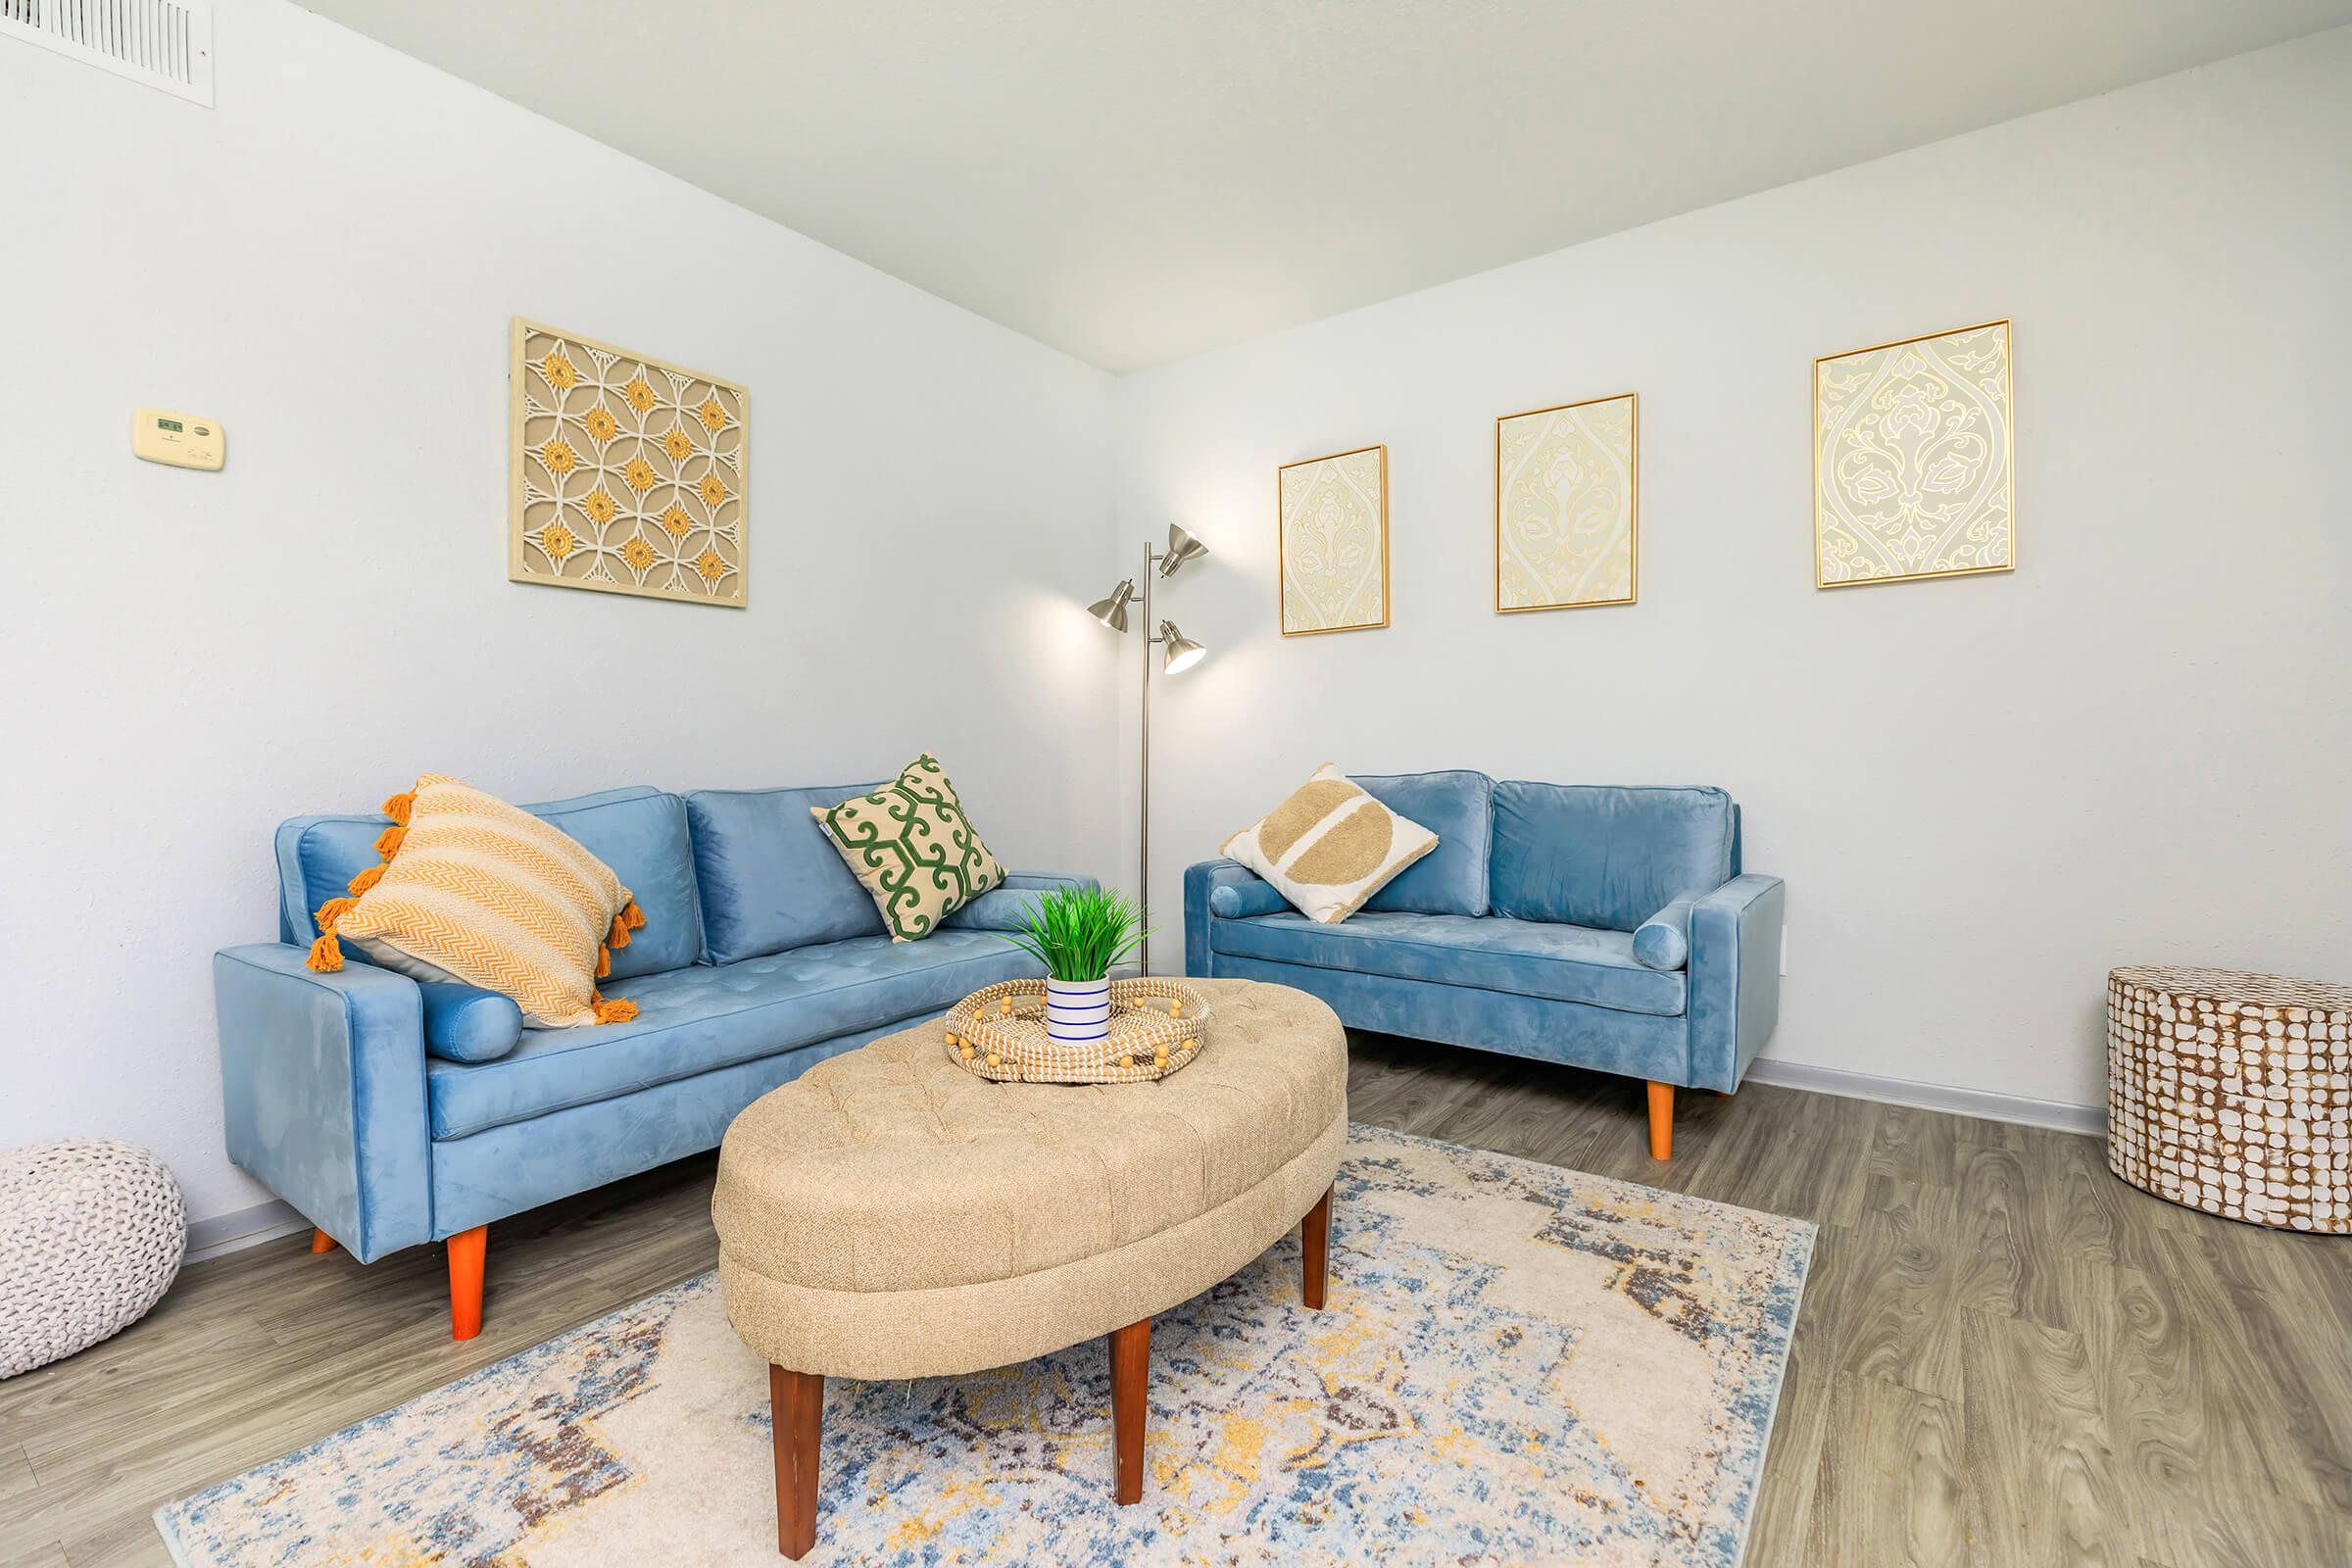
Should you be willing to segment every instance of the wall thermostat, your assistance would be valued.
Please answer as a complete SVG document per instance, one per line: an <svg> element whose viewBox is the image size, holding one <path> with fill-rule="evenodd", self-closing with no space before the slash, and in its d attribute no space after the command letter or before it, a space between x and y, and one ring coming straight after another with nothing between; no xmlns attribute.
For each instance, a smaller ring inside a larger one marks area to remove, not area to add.
<svg viewBox="0 0 2352 1568"><path fill-rule="evenodd" d="M167 410L138 409L133 416L133 454L144 461L205 470L218 470L222 467L225 445L224 430L218 420Z"/></svg>

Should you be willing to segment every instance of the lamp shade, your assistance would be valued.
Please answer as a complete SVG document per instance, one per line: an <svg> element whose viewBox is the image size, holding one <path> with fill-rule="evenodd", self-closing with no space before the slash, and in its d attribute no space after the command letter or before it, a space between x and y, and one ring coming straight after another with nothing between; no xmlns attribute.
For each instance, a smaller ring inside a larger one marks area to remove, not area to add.
<svg viewBox="0 0 2352 1568"><path fill-rule="evenodd" d="M1171 576L1184 564L1208 554L1207 547L1179 525L1170 524L1167 549L1160 563L1159 571L1163 577Z"/></svg>
<svg viewBox="0 0 2352 1568"><path fill-rule="evenodd" d="M1172 621L1163 620L1160 625L1160 636L1164 645L1163 669L1171 675L1193 666L1205 655L1205 646L1184 637Z"/></svg>
<svg viewBox="0 0 2352 1568"><path fill-rule="evenodd" d="M1088 612L1114 632L1125 632L1128 623L1127 607L1135 592L1133 579L1124 579L1114 588L1113 593L1090 606Z"/></svg>

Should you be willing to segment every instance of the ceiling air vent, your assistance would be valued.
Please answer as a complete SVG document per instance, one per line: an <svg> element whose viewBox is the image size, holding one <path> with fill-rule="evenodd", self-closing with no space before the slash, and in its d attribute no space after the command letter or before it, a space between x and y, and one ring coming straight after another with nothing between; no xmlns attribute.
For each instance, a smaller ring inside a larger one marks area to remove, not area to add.
<svg viewBox="0 0 2352 1568"><path fill-rule="evenodd" d="M211 0L0 0L0 37L20 38L210 108L214 103L212 46L213 21Z"/></svg>

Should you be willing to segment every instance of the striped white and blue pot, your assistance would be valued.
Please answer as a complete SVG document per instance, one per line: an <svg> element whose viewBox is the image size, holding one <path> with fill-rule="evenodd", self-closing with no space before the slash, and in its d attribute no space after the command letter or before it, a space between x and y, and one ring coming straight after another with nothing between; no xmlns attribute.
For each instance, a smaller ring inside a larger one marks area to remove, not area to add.
<svg viewBox="0 0 2352 1568"><path fill-rule="evenodd" d="M1088 981L1047 980L1047 1026L1050 1039L1057 1045L1084 1046L1101 1044L1107 1036L1110 1006L1108 993L1108 977Z"/></svg>

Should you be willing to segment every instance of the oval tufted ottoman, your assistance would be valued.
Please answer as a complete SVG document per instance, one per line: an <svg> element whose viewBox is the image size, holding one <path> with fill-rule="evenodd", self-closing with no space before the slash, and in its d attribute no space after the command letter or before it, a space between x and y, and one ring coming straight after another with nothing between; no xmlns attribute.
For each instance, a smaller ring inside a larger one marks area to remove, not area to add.
<svg viewBox="0 0 2352 1568"><path fill-rule="evenodd" d="M771 1365L780 1551L797 1559L813 1545L823 1378L897 1379L974 1373L1109 1335L1117 1501L1141 1498L1144 1387L1151 1319L1224 1280L1305 1218L1305 1304L1321 1307L1330 1194L1347 1139L1345 1034L1330 1007L1297 990L1243 981L1195 980L1214 1007L1206 1046L1191 1064L1159 1083L1075 1087L986 1083L951 1061L939 1024L917 1026L821 1063L743 1110L725 1135L713 1201L724 1307L737 1334Z"/></svg>

